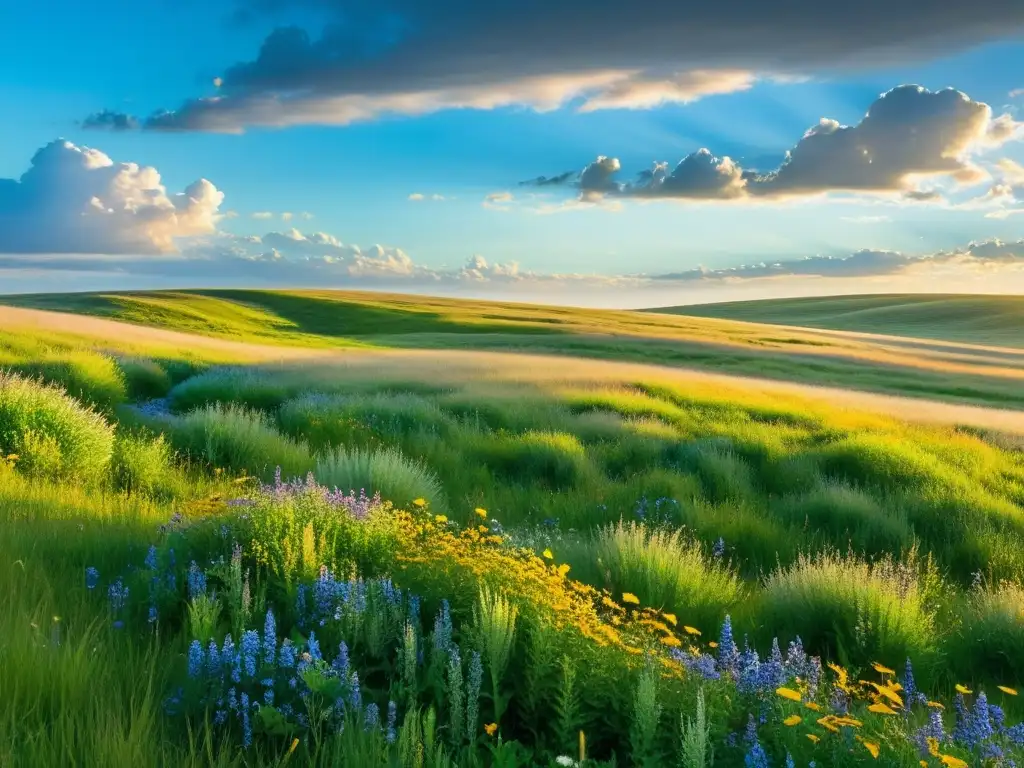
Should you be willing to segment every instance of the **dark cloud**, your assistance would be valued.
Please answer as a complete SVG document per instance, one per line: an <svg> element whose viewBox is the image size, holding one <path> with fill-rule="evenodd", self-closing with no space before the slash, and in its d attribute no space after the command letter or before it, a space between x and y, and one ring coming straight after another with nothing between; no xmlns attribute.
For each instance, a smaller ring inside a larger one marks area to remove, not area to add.
<svg viewBox="0 0 1024 768"><path fill-rule="evenodd" d="M903 192L907 198L921 201L935 199L936 193L913 188L917 177L945 175L969 183L984 178L984 173L970 162L971 152L992 147L1021 134L1021 124L1004 115L993 119L991 107L951 88L933 92L919 86L905 84L880 95L857 126L845 126L826 118L807 131L775 170L764 174L744 169L729 157L716 157L706 148L686 156L670 171L667 163L658 162L629 185L615 180L620 161L612 157L600 157L584 169L576 183L582 199L591 199L597 194L657 198L727 200L799 196L838 191L853 192Z"/></svg>
<svg viewBox="0 0 1024 768"><path fill-rule="evenodd" d="M180 194L168 195L157 169L130 163L116 163L101 151L57 139L37 151L28 170L17 180L0 178L0 253L51 253L152 254L175 251L175 239L214 231L223 194L209 181L201 179L191 184Z"/></svg>
<svg viewBox="0 0 1024 768"><path fill-rule="evenodd" d="M294 26L281 26L268 35L255 57L225 69L220 97L189 100L175 110L149 118L145 124L155 129L233 131L249 125L340 124L391 112L415 114L454 106L483 108L518 103L547 109L580 97L582 109L643 107L750 88L756 77L870 67L945 55L989 41L1017 39L1024 30L1024 5L1017 0L977 0L971 3L940 2L923 9L920 0L870 0L841 4L807 0L771 3L760 0L729 0L715 4L690 0L515 0L386 0L382 2L322 1L302 4L331 20L318 33ZM283 3L249 0L238 5L241 13L282 12Z"/></svg>
<svg viewBox="0 0 1024 768"><path fill-rule="evenodd" d="M539 187L548 186L557 186L566 184L579 177L579 171L567 171L552 177L540 176L532 179L519 182L519 186L535 186Z"/></svg>
<svg viewBox="0 0 1024 768"><path fill-rule="evenodd" d="M82 128L93 129L107 129L115 131L132 130L140 128L140 121L135 117L127 113L104 110L88 116L82 123Z"/></svg>

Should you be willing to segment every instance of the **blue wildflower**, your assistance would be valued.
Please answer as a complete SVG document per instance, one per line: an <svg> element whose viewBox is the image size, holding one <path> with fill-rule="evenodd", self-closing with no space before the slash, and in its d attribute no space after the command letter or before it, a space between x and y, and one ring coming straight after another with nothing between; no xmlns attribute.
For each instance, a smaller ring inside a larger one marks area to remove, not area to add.
<svg viewBox="0 0 1024 768"><path fill-rule="evenodd" d="M243 634L240 645L241 663L244 668L245 675L250 678L255 677L260 644L259 633L255 630L246 630Z"/></svg>
<svg viewBox="0 0 1024 768"><path fill-rule="evenodd" d="M207 583L205 574L193 559L188 570L187 578L189 598L193 599L206 594Z"/></svg>
<svg viewBox="0 0 1024 768"><path fill-rule="evenodd" d="M746 754L744 758L744 764L745 768L770 768L768 757L759 741L755 741Z"/></svg>
<svg viewBox="0 0 1024 768"><path fill-rule="evenodd" d="M157 557L157 549L155 545L150 545L147 552L144 562L145 567L151 570L156 570L158 566Z"/></svg>
<svg viewBox="0 0 1024 768"><path fill-rule="evenodd" d="M203 655L203 648L201 643L198 639L194 639L190 645L188 657L188 675L192 678L198 678L202 675L204 658Z"/></svg>
<svg viewBox="0 0 1024 768"><path fill-rule="evenodd" d="M208 674L212 677L219 677L221 673L221 667L220 656L216 642L212 638L209 642L207 650L207 668Z"/></svg>
<svg viewBox="0 0 1024 768"><path fill-rule="evenodd" d="M97 568L91 566L85 569L85 581L87 589L92 590L97 586L100 574Z"/></svg>
<svg viewBox="0 0 1024 768"><path fill-rule="evenodd" d="M285 639L282 643L279 655L279 666L282 668L293 668L296 662L295 651L295 647L289 639Z"/></svg>
<svg viewBox="0 0 1024 768"><path fill-rule="evenodd" d="M435 651L442 653L447 653L451 647L453 630L448 600L442 600L439 610L434 622L433 645Z"/></svg>
<svg viewBox="0 0 1024 768"><path fill-rule="evenodd" d="M903 712L905 717L910 713L914 702L917 696L917 691L914 678L911 659L907 657L905 665L904 677L901 683L903 690L903 697L905 704Z"/></svg>
<svg viewBox="0 0 1024 768"><path fill-rule="evenodd" d="M158 619L158 611L156 605L150 605L148 611L148 623L156 623Z"/></svg>
<svg viewBox="0 0 1024 768"><path fill-rule="evenodd" d="M726 615L722 625L719 642L718 653L718 662L722 669L735 673L739 663L739 650L734 640L731 621L731 617Z"/></svg>
<svg viewBox="0 0 1024 768"><path fill-rule="evenodd" d="M129 588L123 584L120 578L115 583L110 585L108 589L108 599L112 610L116 613L120 611L126 604L129 594Z"/></svg>
<svg viewBox="0 0 1024 768"><path fill-rule="evenodd" d="M388 744L394 744L397 738L396 723L397 725L397 705L392 699L388 704L388 710L386 732L386 740Z"/></svg>
<svg viewBox="0 0 1024 768"><path fill-rule="evenodd" d="M367 706L364 713L364 730L368 732L376 730L380 727L380 722L379 709L376 704L371 702Z"/></svg>
<svg viewBox="0 0 1024 768"><path fill-rule="evenodd" d="M249 714L250 707L249 704L249 697L247 693L241 693L241 708L240 713L242 721L243 731L243 748L248 748L252 742L252 732Z"/></svg>
<svg viewBox="0 0 1024 768"><path fill-rule="evenodd" d="M715 543L713 547L712 554L715 559L721 559L724 555L726 546L723 538L719 536L719 539Z"/></svg>
<svg viewBox="0 0 1024 768"><path fill-rule="evenodd" d="M311 631L308 638L307 643L308 652L312 660L316 661L322 658L319 644L315 636L314 632Z"/></svg>
<svg viewBox="0 0 1024 768"><path fill-rule="evenodd" d="M362 704L360 683L358 673L353 671L350 682L350 689L349 702L352 708L358 712L361 708Z"/></svg>
<svg viewBox="0 0 1024 768"><path fill-rule="evenodd" d="M347 679L349 671L349 653L347 645L343 640L339 645L339 652L332 664L332 666L336 671L342 680Z"/></svg>
<svg viewBox="0 0 1024 768"><path fill-rule="evenodd" d="M274 616L271 609L267 609L264 627L263 645L264 651L264 662L268 665L273 665L275 659L275 655L277 643L276 638L276 624Z"/></svg>

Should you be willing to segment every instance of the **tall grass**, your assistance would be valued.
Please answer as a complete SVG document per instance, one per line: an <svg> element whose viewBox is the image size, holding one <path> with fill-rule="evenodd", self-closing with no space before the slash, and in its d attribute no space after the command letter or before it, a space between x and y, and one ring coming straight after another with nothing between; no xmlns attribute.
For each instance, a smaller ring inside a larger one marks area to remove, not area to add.
<svg viewBox="0 0 1024 768"><path fill-rule="evenodd" d="M245 471L267 478L272 475L278 466L286 477L306 474L315 467L315 460L307 445L280 434L265 415L236 405L216 404L200 408L170 422L168 432L174 445L191 458L215 468Z"/></svg>
<svg viewBox="0 0 1024 768"><path fill-rule="evenodd" d="M0 453L17 455L17 465L27 473L56 478L70 478L91 481L102 475L111 457L114 435L113 429L97 412L79 403L57 387L12 374L0 372Z"/></svg>
<svg viewBox="0 0 1024 768"><path fill-rule="evenodd" d="M811 647L821 649L846 664L864 664L878 658L897 659L911 657L920 662L931 662L936 649L933 573L922 574L914 556L904 563L889 557L873 562L856 557L822 552L812 556L801 556L795 564L772 572L766 579L759 614L768 632L799 637Z"/></svg>
<svg viewBox="0 0 1024 768"><path fill-rule="evenodd" d="M1020 653L1024 645L1024 583L1003 581L992 587L980 586L968 593L965 599L959 631L955 637L950 658L953 667L967 680L983 674L993 676L1007 685L1024 686L1024 654Z"/></svg>
<svg viewBox="0 0 1024 768"><path fill-rule="evenodd" d="M125 401L127 395L124 375L114 359L105 354L83 349L48 349L44 353L21 361L12 367L16 371L29 378L36 378L60 386L71 396L106 413L110 413L117 405Z"/></svg>
<svg viewBox="0 0 1024 768"><path fill-rule="evenodd" d="M317 461L315 473L318 482L330 487L335 487L344 492L365 490L368 496L378 491L384 499L399 505L405 505L421 497L439 512L448 510L448 503L441 484L436 475L422 463L410 460L396 448L378 449L352 448L339 447L321 456Z"/></svg>

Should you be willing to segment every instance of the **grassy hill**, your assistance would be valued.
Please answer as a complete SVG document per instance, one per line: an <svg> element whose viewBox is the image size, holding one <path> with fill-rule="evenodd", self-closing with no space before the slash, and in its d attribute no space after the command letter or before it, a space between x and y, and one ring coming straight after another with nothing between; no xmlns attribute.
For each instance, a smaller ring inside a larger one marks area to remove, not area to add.
<svg viewBox="0 0 1024 768"><path fill-rule="evenodd" d="M791 326L807 327L1014 347L1024 347L1024 296L941 295L895 294L763 300L674 307L649 310L653 312Z"/></svg>
<svg viewBox="0 0 1024 768"><path fill-rule="evenodd" d="M55 310L120 320L139 325L267 345L313 349L457 349L556 354L659 364L806 383L1024 409L1024 351L983 349L963 342L924 343L910 339L871 339L819 329L794 329L732 320L643 312L596 310L360 292L304 291L204 290L196 291L37 295L0 297L0 303L15 307ZM71 321L63 329L74 332Z"/></svg>

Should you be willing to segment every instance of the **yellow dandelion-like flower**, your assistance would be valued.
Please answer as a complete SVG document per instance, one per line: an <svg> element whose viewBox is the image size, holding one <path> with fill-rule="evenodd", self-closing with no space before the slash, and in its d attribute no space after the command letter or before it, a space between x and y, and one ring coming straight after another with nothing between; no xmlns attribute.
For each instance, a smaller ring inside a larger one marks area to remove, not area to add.
<svg viewBox="0 0 1024 768"><path fill-rule="evenodd" d="M701 632L697 629L693 627L689 626L684 626L683 628L686 633L690 635L699 636L701 635Z"/></svg>
<svg viewBox="0 0 1024 768"><path fill-rule="evenodd" d="M863 723L857 719L845 716L840 717L833 717L832 722L838 726L857 728L861 727Z"/></svg>
<svg viewBox="0 0 1024 768"><path fill-rule="evenodd" d="M715 641L708 642L708 646L713 649L718 648L719 644Z"/></svg>
<svg viewBox="0 0 1024 768"><path fill-rule="evenodd" d="M781 687L776 690L777 695L790 700L798 702L801 701L801 695L799 692L787 687Z"/></svg>
<svg viewBox="0 0 1024 768"><path fill-rule="evenodd" d="M498 728L497 723L492 723L484 725L484 729L488 736L493 736L496 732Z"/></svg>
<svg viewBox="0 0 1024 768"><path fill-rule="evenodd" d="M866 741L862 741L864 746L872 756L875 759L877 759L880 751L879 744Z"/></svg>
<svg viewBox="0 0 1024 768"><path fill-rule="evenodd" d="M804 706L808 709L818 712L822 712L822 707L818 704L814 702L806 702Z"/></svg>
<svg viewBox="0 0 1024 768"><path fill-rule="evenodd" d="M961 684L957 684L954 689L959 693L963 695L968 695L974 692L965 686Z"/></svg>
<svg viewBox="0 0 1024 768"><path fill-rule="evenodd" d="M919 761L919 765L923 768L928 768L928 763L926 760L922 759L920 760Z"/></svg>
<svg viewBox="0 0 1024 768"><path fill-rule="evenodd" d="M425 507L427 503L425 499L421 498L417 498L412 502L416 507L421 508Z"/></svg>
<svg viewBox="0 0 1024 768"><path fill-rule="evenodd" d="M677 618L675 614L669 613L663 613L662 615L664 619L670 623L671 625L676 626L677 624Z"/></svg>
<svg viewBox="0 0 1024 768"><path fill-rule="evenodd" d="M940 754L939 747L939 743L936 737L927 737L926 741L929 753L932 756L938 757Z"/></svg>
<svg viewBox="0 0 1024 768"><path fill-rule="evenodd" d="M664 637L660 638L660 642L664 645L670 647L678 647L682 644L680 640L674 636L669 635Z"/></svg>
<svg viewBox="0 0 1024 768"><path fill-rule="evenodd" d="M927 701L927 706L935 709L944 710L944 706L941 702L935 701Z"/></svg>
<svg viewBox="0 0 1024 768"><path fill-rule="evenodd" d="M1006 686L999 685L997 688L1004 693L1011 696L1017 696L1018 694L1017 690Z"/></svg>
<svg viewBox="0 0 1024 768"><path fill-rule="evenodd" d="M487 519L488 513L485 509L479 507L474 510L476 515L483 519Z"/></svg>
<svg viewBox="0 0 1024 768"><path fill-rule="evenodd" d="M622 596L622 602L629 604L639 604L640 602L639 598L635 594L626 592Z"/></svg>
<svg viewBox="0 0 1024 768"><path fill-rule="evenodd" d="M799 715L793 714L783 720L783 724L789 727L795 726L802 722L802 719Z"/></svg>
<svg viewBox="0 0 1024 768"><path fill-rule="evenodd" d="M816 744L820 741L820 737L814 734L810 733L806 734L807 738L813 743Z"/></svg>
<svg viewBox="0 0 1024 768"><path fill-rule="evenodd" d="M878 662L874 662L872 666L874 670L884 675L889 675L896 674L894 670L889 668Z"/></svg>
<svg viewBox="0 0 1024 768"><path fill-rule="evenodd" d="M890 715L894 715L898 713L886 704L880 702L876 702L868 707L868 710L874 713Z"/></svg>
<svg viewBox="0 0 1024 768"><path fill-rule="evenodd" d="M448 518L444 515L439 514L434 517L435 522L442 525L447 524Z"/></svg>
<svg viewBox="0 0 1024 768"><path fill-rule="evenodd" d="M875 683L870 684L875 688L879 695L883 696L899 706L903 707L903 699L894 691L892 689L885 686L881 686Z"/></svg>
<svg viewBox="0 0 1024 768"><path fill-rule="evenodd" d="M831 718L825 717L818 720L817 723L828 730L834 733L839 733L839 728L831 722Z"/></svg>
<svg viewBox="0 0 1024 768"><path fill-rule="evenodd" d="M942 764L951 768L968 768L968 763L961 759L951 755L944 754L939 757Z"/></svg>
<svg viewBox="0 0 1024 768"><path fill-rule="evenodd" d="M553 555L552 551L548 548L543 551L542 556L547 559L553 559Z"/></svg>
<svg viewBox="0 0 1024 768"><path fill-rule="evenodd" d="M570 568L571 567L567 564L564 563L558 566L558 574L563 577L569 572Z"/></svg>

